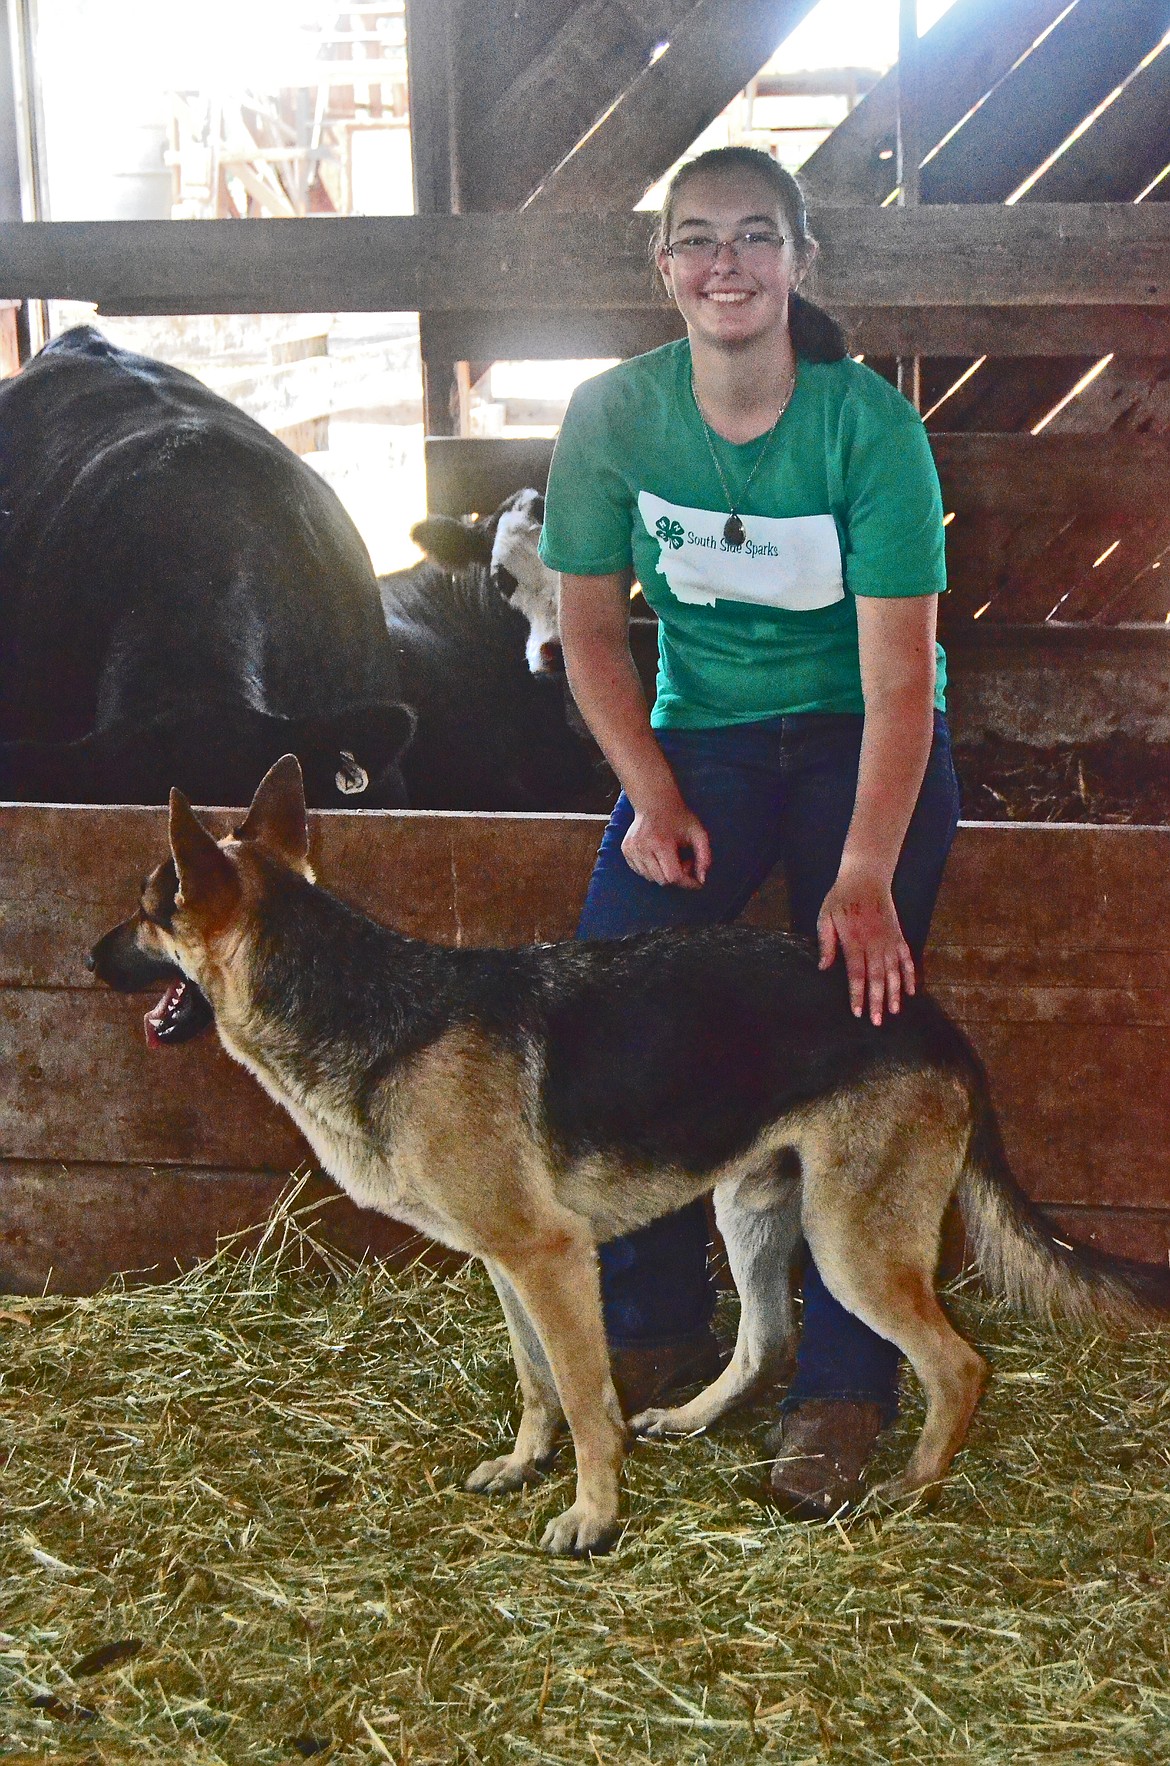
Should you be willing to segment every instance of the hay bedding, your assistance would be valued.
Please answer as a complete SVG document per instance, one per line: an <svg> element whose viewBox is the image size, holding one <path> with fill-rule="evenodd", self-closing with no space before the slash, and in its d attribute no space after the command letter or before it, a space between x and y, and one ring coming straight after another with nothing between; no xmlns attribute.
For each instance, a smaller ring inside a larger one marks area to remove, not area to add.
<svg viewBox="0 0 1170 1766"><path fill-rule="evenodd" d="M777 1522L747 1494L769 1418L757 1411L709 1438L638 1449L628 1466L628 1525L616 1558L581 1564L549 1560L534 1548L545 1518L568 1499L571 1457L526 1497L491 1504L461 1492L460 1475L507 1437L514 1399L505 1331L484 1273L322 1268L287 1208L259 1253L231 1248L170 1287L109 1290L91 1299L0 1302L0 1464L3 1468L0 1754L7 1761L212 1762L740 1762L1151 1762L1170 1759L1170 1494L1166 1342L1150 1336L1119 1343L1041 1335L965 1290L952 1301L963 1328L988 1350L997 1374L956 1476L932 1507L820 1529ZM885 1458L902 1457L920 1415L913 1398Z"/></svg>
<svg viewBox="0 0 1170 1766"><path fill-rule="evenodd" d="M962 788L962 814L969 820L1151 825L1170 824L1170 745L1150 743L1119 735L1098 742L1041 747L989 736L980 741L955 746L955 761Z"/></svg>

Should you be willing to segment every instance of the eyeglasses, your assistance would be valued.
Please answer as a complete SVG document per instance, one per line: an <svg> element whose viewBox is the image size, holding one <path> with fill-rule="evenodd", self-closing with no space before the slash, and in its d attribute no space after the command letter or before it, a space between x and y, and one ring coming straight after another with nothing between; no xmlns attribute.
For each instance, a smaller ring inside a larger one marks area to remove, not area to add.
<svg viewBox="0 0 1170 1766"><path fill-rule="evenodd" d="M719 239L707 234L692 234L676 240L664 247L665 255L673 259L697 266L710 267L715 264L722 249L729 248L739 263L763 265L773 261L785 243L785 237L769 230L751 229L736 233L725 239Z"/></svg>

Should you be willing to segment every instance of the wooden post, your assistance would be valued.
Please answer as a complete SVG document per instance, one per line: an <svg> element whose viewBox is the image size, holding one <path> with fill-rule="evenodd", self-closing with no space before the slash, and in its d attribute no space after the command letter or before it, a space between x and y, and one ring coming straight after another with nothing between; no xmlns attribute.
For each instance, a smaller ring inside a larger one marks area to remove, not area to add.
<svg viewBox="0 0 1170 1766"><path fill-rule="evenodd" d="M21 156L16 91L16 71L13 64L11 35L8 16L9 6L0 7L0 219L16 221L22 220L20 164Z"/></svg>
<svg viewBox="0 0 1170 1766"><path fill-rule="evenodd" d="M407 0L405 11L414 206L417 214L449 214L457 211L455 120L450 0ZM432 349L425 310L419 316L423 388L424 434L457 434L454 409L457 368L455 360Z"/></svg>
<svg viewBox="0 0 1170 1766"><path fill-rule="evenodd" d="M900 207L918 207L920 199L920 109L917 90L918 44L917 0L899 0L899 40L897 138L897 175ZM898 357L898 387L917 410L921 410L921 356Z"/></svg>

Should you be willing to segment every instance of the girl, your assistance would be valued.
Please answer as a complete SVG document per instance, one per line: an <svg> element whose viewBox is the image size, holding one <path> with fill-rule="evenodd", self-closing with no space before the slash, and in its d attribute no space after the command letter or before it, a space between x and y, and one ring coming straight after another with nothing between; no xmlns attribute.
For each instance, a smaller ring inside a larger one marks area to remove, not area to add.
<svg viewBox="0 0 1170 1766"><path fill-rule="evenodd" d="M662 207L655 263L686 324L687 337L586 381L573 397L554 452L540 552L562 575L560 630L575 700L623 786L602 844L578 931L590 939L734 918L777 862L785 868L794 930L818 938L822 968L843 960L852 1010L877 1024L911 992L959 808L944 715L945 665L935 640L936 598L945 585L941 497L926 436L915 410L882 378L849 358L837 326L796 292L816 253L797 183L763 152L736 147L703 154L676 173ZM898 1352L836 1303L809 1262L795 1375L784 1405L772 1492L790 1514L826 1518L852 1499L879 1433L896 1411ZM698 1205L600 1249L603 1296L618 1388L632 1413L674 1385L711 1375L714 1356L705 1210ZM660 618L657 694L649 715L628 645L629 591L634 575Z"/></svg>

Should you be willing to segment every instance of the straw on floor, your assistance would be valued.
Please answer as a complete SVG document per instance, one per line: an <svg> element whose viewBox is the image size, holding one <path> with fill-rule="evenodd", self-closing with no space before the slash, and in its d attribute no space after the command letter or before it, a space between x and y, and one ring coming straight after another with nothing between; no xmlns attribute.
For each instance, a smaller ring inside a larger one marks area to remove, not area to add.
<svg viewBox="0 0 1170 1766"><path fill-rule="evenodd" d="M778 1521L754 1499L770 1412L751 1412L708 1437L638 1447L628 1466L626 1529L614 1557L581 1563L549 1560L535 1548L545 1518L568 1499L571 1452L525 1496L491 1502L462 1492L462 1475L509 1434L515 1404L506 1335L486 1276L323 1266L303 1218L286 1206L258 1252L233 1247L171 1286L110 1290L88 1300L0 1300L0 1551L0 1759L118 1763L367 1762L874 1762L1152 1762L1170 1759L1170 1338L1144 1334L1123 1342L1040 1332L965 1289L950 1300L958 1323L991 1356L995 1378L955 1475L933 1504L820 1529ZM921 1412L909 1380L906 1412L883 1456L889 1466L905 1454Z"/></svg>

